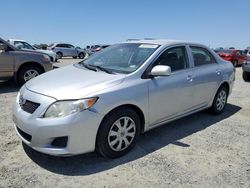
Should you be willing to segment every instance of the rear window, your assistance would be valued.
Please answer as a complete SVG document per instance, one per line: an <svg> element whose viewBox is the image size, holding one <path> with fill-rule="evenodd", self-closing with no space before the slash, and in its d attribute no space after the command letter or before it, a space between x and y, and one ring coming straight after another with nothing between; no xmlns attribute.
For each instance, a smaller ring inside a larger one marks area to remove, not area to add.
<svg viewBox="0 0 250 188"><path fill-rule="evenodd" d="M199 47L193 47L195 46L191 47L193 57L194 61L194 65L197 66L199 66L211 64L215 63L214 57L211 55L209 51L203 48Z"/></svg>

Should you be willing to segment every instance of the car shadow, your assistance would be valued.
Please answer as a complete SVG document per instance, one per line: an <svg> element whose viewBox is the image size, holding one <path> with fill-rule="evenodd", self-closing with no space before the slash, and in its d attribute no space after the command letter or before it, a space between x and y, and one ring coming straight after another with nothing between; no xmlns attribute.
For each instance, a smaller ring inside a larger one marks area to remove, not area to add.
<svg viewBox="0 0 250 188"><path fill-rule="evenodd" d="M0 94L6 93L10 93L19 91L20 87L16 85L14 81L10 80L8 81L0 81Z"/></svg>
<svg viewBox="0 0 250 188"><path fill-rule="evenodd" d="M104 158L95 153L82 154L77 156L67 157L56 157L43 154L32 149L24 144L23 145L24 150L31 160L32 160L41 167L51 172L64 175L71 176L88 175L93 174L110 169L115 167L138 159L145 156L170 144L172 144L178 147L193 147L188 144L180 142L179 140L184 138L195 133L203 130L233 115L238 112L241 108L232 104L228 104L226 107L224 112L220 115L216 116L209 114L205 111L197 113L173 122L167 124L152 130L141 135L138 140L136 147L132 150L126 155L116 159L110 159Z"/></svg>

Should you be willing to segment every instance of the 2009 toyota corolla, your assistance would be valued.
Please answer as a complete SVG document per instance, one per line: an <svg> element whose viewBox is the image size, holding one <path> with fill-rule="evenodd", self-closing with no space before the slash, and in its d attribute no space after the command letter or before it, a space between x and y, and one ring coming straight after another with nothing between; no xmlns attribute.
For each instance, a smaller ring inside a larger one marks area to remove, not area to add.
<svg viewBox="0 0 250 188"><path fill-rule="evenodd" d="M111 158L123 155L133 148L139 135L144 132L163 124L202 110L208 109L215 114L221 114L226 104L228 96L231 92L234 81L234 69L232 65L222 59L207 47L199 44L176 41L158 40L143 40L141 41L132 41L112 46L92 56L88 59L79 63L51 71L27 82L20 90L13 108L13 118L17 133L24 143L38 151L52 155L74 155L89 152L96 150L102 155Z"/></svg>

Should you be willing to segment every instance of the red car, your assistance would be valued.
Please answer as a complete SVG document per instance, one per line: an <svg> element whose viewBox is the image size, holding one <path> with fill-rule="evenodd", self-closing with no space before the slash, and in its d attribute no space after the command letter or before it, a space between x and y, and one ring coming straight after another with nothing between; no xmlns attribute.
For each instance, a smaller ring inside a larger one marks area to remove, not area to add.
<svg viewBox="0 0 250 188"><path fill-rule="evenodd" d="M242 50L234 50L230 49L228 50L222 49L224 50L215 50L218 55L225 60L232 62L232 63L236 68L236 66L244 64L246 61L247 57Z"/></svg>

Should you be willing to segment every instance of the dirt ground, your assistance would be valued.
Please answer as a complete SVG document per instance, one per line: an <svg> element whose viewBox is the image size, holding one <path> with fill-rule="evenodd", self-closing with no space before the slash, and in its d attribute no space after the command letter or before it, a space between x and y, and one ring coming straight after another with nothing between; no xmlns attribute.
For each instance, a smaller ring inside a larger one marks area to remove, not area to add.
<svg viewBox="0 0 250 188"><path fill-rule="evenodd" d="M146 133L140 137L137 145L130 153L123 157L111 160L103 158L95 153L86 154L78 156L65 158L53 157L39 153L29 148L21 143L14 130L12 119L11 107L17 94L19 88L10 82L4 82L0 83L0 187L117 187L214 187L250 187L250 82L243 82L241 75L242 73L241 68L237 68L236 75L236 80L232 95L229 97L228 104L224 113L218 116L214 116L205 112L201 112L176 121L160 127ZM60 67L73 62L68 59L56 65Z"/></svg>

